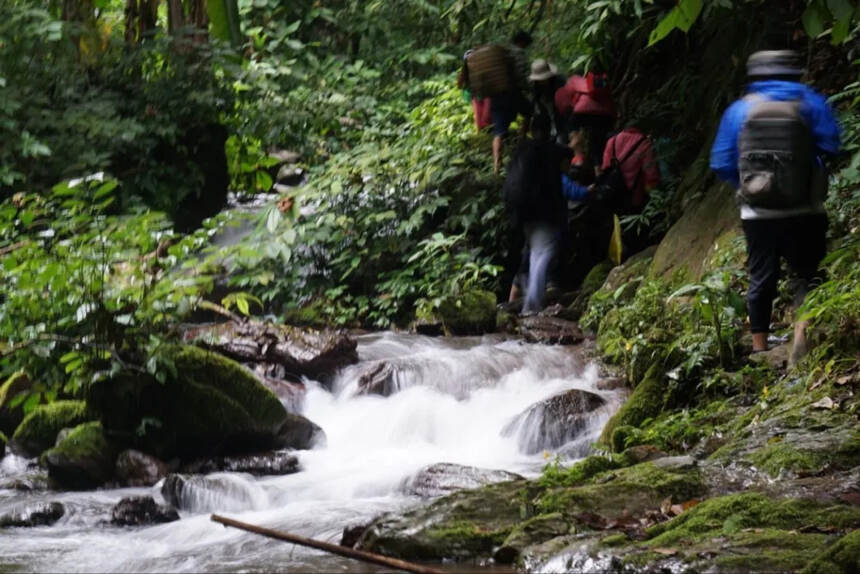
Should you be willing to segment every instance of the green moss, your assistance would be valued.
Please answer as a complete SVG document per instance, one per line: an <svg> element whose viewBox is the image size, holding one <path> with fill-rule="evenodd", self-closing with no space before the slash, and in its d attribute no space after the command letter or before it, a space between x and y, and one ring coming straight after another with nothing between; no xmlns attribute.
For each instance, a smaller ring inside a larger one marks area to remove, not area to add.
<svg viewBox="0 0 860 574"><path fill-rule="evenodd" d="M777 477L783 470L795 473L800 472L816 472L821 470L827 463L829 457L823 452L808 450L798 449L787 443L780 441L768 445L764 448L755 452L750 456L750 460L760 469L766 472L773 477Z"/></svg>
<svg viewBox="0 0 860 574"><path fill-rule="evenodd" d="M13 442L27 454L37 455L54 445L57 435L63 428L74 427L94 418L84 401L55 401L54 403L40 406L27 414L16 430L12 438Z"/></svg>
<svg viewBox="0 0 860 574"><path fill-rule="evenodd" d="M101 423L97 421L76 425L67 436L54 447L44 452L40 459L44 461L51 455L62 455L71 459L77 459L90 456L97 456L110 449L104 436Z"/></svg>
<svg viewBox="0 0 860 574"><path fill-rule="evenodd" d="M613 268L613 262L606 260L591 268L582 282L575 299L568 308L571 319L578 319L585 311L591 296L601 288L610 272Z"/></svg>
<svg viewBox="0 0 860 574"><path fill-rule="evenodd" d="M559 486L571 486L582 483L597 474L609 470L617 468L622 465L615 458L606 456L592 455L574 464L568 468L564 468L557 465L547 465L538 483L542 486L548 487Z"/></svg>
<svg viewBox="0 0 860 574"><path fill-rule="evenodd" d="M860 509L843 505L825 506L808 500L794 499L777 500L759 493L749 492L710 499L668 522L656 525L647 531L650 546L668 546L693 543L723 535L733 535L747 528L764 528L794 530L809 525L817 527L854 528L860 525Z"/></svg>
<svg viewBox="0 0 860 574"><path fill-rule="evenodd" d="M686 501L702 495L704 487L700 473L696 470L678 471L661 469L648 462L621 469L596 474L584 486L550 489L538 499L537 506L543 513L558 512L573 517L582 512L591 512L607 518L613 518L628 514L635 515L646 510L658 508L663 500L669 497L678 502Z"/></svg>
<svg viewBox="0 0 860 574"><path fill-rule="evenodd" d="M629 540L626 534L621 533L608 536L600 540L600 546L611 547L620 546L626 544Z"/></svg>
<svg viewBox="0 0 860 574"><path fill-rule="evenodd" d="M501 563L513 563L518 559L524 549L532 545L540 543L570 533L570 523L559 513L552 513L539 515L525 521L514 527L499 548L493 554L495 561Z"/></svg>
<svg viewBox="0 0 860 574"><path fill-rule="evenodd" d="M832 574L855 573L860 572L860 530L856 530L845 535L811 560L800 573L802 574Z"/></svg>
<svg viewBox="0 0 860 574"><path fill-rule="evenodd" d="M721 551L713 560L721 571L784 572L797 571L810 561L827 543L828 537L821 534L808 534L791 531L771 529L755 529L726 537L720 544Z"/></svg>
<svg viewBox="0 0 860 574"><path fill-rule="evenodd" d="M5 455L5 454L6 447L8 440L5 434L1 431L0 432L0 459L2 459Z"/></svg>
<svg viewBox="0 0 860 574"><path fill-rule="evenodd" d="M649 369L644 378L635 388L632 394L613 417L607 423L602 432L600 441L605 444L614 446L613 435L616 428L627 425L635 427L647 419L656 416L662 410L665 387L662 371L658 365L654 365Z"/></svg>
<svg viewBox="0 0 860 574"><path fill-rule="evenodd" d="M273 447L278 433L287 420L286 410L274 394L260 383L252 373L234 361L217 354L192 346L174 346L166 349L162 357L168 377L163 384L150 377L132 373L125 373L90 387L87 399L98 412L107 431L140 449L163 457L211 454Z"/></svg>
<svg viewBox="0 0 860 574"><path fill-rule="evenodd" d="M0 431L8 433L13 433L24 417L22 406L20 405L13 408L8 405L19 393L27 391L32 387L32 383L28 376L21 370L9 376L0 388Z"/></svg>
<svg viewBox="0 0 860 574"><path fill-rule="evenodd" d="M490 292L477 289L473 289L456 296L449 296L443 299L435 314L438 319L450 334L460 335L480 334L495 331L497 314L496 309L496 296Z"/></svg>

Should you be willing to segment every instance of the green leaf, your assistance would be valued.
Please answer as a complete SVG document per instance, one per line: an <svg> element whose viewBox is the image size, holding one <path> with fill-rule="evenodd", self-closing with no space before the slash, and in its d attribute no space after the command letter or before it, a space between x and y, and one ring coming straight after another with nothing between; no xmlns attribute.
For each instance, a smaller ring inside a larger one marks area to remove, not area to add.
<svg viewBox="0 0 860 574"><path fill-rule="evenodd" d="M849 0L827 0L826 4L827 8L835 20L839 21L847 19L850 21L853 15L855 9L854 8Z"/></svg>
<svg viewBox="0 0 860 574"><path fill-rule="evenodd" d="M834 25L831 32L831 41L833 45L838 45L843 43L850 37L851 17L849 17L838 20Z"/></svg>
<svg viewBox="0 0 860 574"><path fill-rule="evenodd" d="M830 14L821 0L813 0L806 9L802 16L802 22L807 35L813 38L817 37L823 33L826 27L826 23L830 18Z"/></svg>
<svg viewBox="0 0 860 574"><path fill-rule="evenodd" d="M267 230L271 233L275 233L282 219L281 214L277 206L273 206L269 208L266 219L266 224Z"/></svg>

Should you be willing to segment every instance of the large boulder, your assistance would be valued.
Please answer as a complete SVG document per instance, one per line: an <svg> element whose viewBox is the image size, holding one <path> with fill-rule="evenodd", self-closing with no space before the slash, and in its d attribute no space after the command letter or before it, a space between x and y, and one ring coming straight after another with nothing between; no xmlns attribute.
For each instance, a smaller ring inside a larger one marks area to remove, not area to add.
<svg viewBox="0 0 860 574"><path fill-rule="evenodd" d="M43 502L30 505L23 505L6 512L0 514L0 528L13 527L30 527L51 525L59 520L65 513L65 507L59 502Z"/></svg>
<svg viewBox="0 0 860 574"><path fill-rule="evenodd" d="M253 321L239 322L232 321L215 325L199 326L186 331L185 339L203 347L243 363L278 365L296 380L304 376L326 383L343 367L358 362L357 342L344 331L326 329L320 330Z"/></svg>
<svg viewBox="0 0 860 574"><path fill-rule="evenodd" d="M33 382L24 372L20 371L11 375L0 387L0 432L11 435L24 418L23 405L19 404L13 407L11 403L19 393L29 391L33 386Z"/></svg>
<svg viewBox="0 0 860 574"><path fill-rule="evenodd" d="M646 419L657 415L662 411L666 386L661 365L654 365L648 371L642 380L637 385L628 399L603 428L600 441L604 444L611 446L617 452L623 451L626 446L626 429L637 426Z"/></svg>
<svg viewBox="0 0 860 574"><path fill-rule="evenodd" d="M120 526L139 526L172 522L180 519L178 512L172 507L157 504L151 496L124 497L113 508L111 514L111 523Z"/></svg>
<svg viewBox="0 0 860 574"><path fill-rule="evenodd" d="M47 467L50 478L63 488L83 490L102 486L113 478L116 453L115 447L105 439L101 423L94 421L77 426L55 447L44 452L41 458L43 465Z"/></svg>
<svg viewBox="0 0 860 574"><path fill-rule="evenodd" d="M152 486L168 474L168 467L165 462L151 455L132 449L128 449L121 452L117 458L115 465L115 477L123 486Z"/></svg>
<svg viewBox="0 0 860 574"><path fill-rule="evenodd" d="M162 356L169 374L163 384L154 378L136 373L123 373L111 379L95 383L89 388L88 401L99 414L107 433L138 449L166 459L176 456L189 459L203 456L262 451L274 448L309 448L321 434L320 428L299 415L289 414L275 395L268 389L247 369L225 357L193 346L174 346L165 350Z"/></svg>
<svg viewBox="0 0 860 574"><path fill-rule="evenodd" d="M523 477L514 473L502 470L485 469L450 463L437 463L426 467L404 481L403 489L406 493L423 497L436 497L467 489L472 489L495 483L523 479Z"/></svg>
<svg viewBox="0 0 860 574"><path fill-rule="evenodd" d="M73 427L95 419L84 401L56 401L47 405L39 406L25 416L17 428L12 438L12 447L26 455L36 456L54 445L58 434L62 429Z"/></svg>
<svg viewBox="0 0 860 574"><path fill-rule="evenodd" d="M505 436L517 435L520 451L531 455L546 450L554 450L575 439L586 427L591 412L603 406L606 402L599 395L579 389L571 389L535 404L513 419L502 431Z"/></svg>
<svg viewBox="0 0 860 574"><path fill-rule="evenodd" d="M368 364L366 369L358 375L358 395L373 394L384 396L388 396L394 393L398 390L396 378L396 369L389 363L385 361L375 361Z"/></svg>

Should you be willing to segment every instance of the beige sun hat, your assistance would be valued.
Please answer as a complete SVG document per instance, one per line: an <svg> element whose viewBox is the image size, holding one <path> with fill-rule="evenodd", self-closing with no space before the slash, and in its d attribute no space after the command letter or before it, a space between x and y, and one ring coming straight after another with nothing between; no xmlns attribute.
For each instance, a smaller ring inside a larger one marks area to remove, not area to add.
<svg viewBox="0 0 860 574"><path fill-rule="evenodd" d="M540 81L548 79L557 74L557 68L546 60L544 59L536 59L531 65L531 73L529 77L529 81Z"/></svg>

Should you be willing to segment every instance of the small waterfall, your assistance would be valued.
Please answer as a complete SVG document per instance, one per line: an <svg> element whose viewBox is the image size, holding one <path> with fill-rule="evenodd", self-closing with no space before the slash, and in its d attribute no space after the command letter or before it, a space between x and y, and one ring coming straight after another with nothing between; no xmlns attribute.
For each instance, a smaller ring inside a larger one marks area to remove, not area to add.
<svg viewBox="0 0 860 574"><path fill-rule="evenodd" d="M533 345L496 336L440 339L390 333L359 337L360 363L343 370L330 390L309 380L301 406L303 414L322 427L327 434L327 446L297 453L302 471L291 475L257 478L244 474L220 473L204 476L186 475L164 489L164 498L175 497L183 520L146 528L118 528L104 524L113 505L123 497L149 495L162 502L162 486L62 493L43 490L14 490L7 481L34 477L40 472L23 459L8 456L0 465L0 515L14 504L63 503L66 513L54 526L6 529L0 537L0 571L209 571L288 570L292 572L347 571L358 568L353 561L257 537L210 522L209 512L225 513L241 520L337 543L344 527L365 522L382 513L402 510L422 501L411 492L412 477L431 464L443 469L460 465L535 476L547 462L546 453L572 459L583 455L622 400L616 392L596 390L597 369L586 364L577 348ZM358 386L361 375L383 364L394 382L385 394L364 394ZM364 565L362 571L377 571Z"/></svg>

